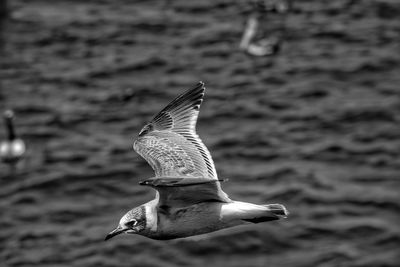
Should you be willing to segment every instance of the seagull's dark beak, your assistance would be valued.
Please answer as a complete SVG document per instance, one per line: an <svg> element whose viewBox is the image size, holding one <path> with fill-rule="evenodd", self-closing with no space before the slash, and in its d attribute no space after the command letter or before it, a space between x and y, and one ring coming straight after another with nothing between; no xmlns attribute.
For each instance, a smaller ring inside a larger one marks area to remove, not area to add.
<svg viewBox="0 0 400 267"><path fill-rule="evenodd" d="M105 241L106 241L111 238L119 234L123 233L126 229L121 228L123 227L118 226L117 228L112 231L105 237Z"/></svg>

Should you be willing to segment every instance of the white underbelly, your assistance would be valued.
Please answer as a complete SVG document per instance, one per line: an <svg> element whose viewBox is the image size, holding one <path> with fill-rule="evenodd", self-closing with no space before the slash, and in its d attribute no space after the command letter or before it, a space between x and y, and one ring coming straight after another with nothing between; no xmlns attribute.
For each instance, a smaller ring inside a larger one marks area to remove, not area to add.
<svg viewBox="0 0 400 267"><path fill-rule="evenodd" d="M202 234L211 232L232 226L229 222L221 220L222 219L221 214L222 206L226 203L212 202L197 204L184 209L178 209L166 214L159 213L159 226L158 230L164 235L178 237L184 237Z"/></svg>

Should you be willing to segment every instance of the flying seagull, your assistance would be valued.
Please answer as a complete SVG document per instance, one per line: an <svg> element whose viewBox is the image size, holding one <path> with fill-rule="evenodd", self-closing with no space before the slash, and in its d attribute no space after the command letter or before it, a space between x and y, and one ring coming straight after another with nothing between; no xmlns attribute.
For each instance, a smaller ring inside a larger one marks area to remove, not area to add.
<svg viewBox="0 0 400 267"><path fill-rule="evenodd" d="M272 204L260 205L244 202L231 200L222 189L211 155L197 134L195 128L200 106L203 100L205 87L203 82L199 82L196 87L188 90L175 99L155 116L152 120L144 126L133 146L135 151L143 157L155 171L155 177L144 180L138 184L153 187L156 191L155 199L129 211L121 218L117 227L105 237L105 241L121 233L138 234L154 239L164 240L194 236L248 223L257 223L281 219L287 216L286 208L280 204Z"/></svg>

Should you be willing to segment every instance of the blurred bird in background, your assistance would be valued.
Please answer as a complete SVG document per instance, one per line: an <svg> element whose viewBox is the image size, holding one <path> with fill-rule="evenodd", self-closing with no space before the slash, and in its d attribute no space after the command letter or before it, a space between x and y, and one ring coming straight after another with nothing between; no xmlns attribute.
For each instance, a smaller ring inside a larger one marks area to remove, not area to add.
<svg viewBox="0 0 400 267"><path fill-rule="evenodd" d="M248 19L245 28L239 47L242 50L253 56L269 56L277 54L281 48L284 36L284 27L285 19L284 15L288 12L291 6L291 3L283 0L256 0L251 2L251 11ZM271 21L276 19L272 19L271 14L275 14L279 17L277 26Z"/></svg>
<svg viewBox="0 0 400 267"><path fill-rule="evenodd" d="M7 135L7 139L0 143L0 160L14 167L17 163L24 155L26 150L24 141L22 139L18 138L16 132L14 124L14 112L11 110L5 110L3 117Z"/></svg>

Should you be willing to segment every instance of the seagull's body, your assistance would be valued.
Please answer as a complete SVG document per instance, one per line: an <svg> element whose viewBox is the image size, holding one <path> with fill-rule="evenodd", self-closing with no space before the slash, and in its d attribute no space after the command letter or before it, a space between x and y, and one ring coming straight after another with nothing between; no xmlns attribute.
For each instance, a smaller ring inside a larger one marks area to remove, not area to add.
<svg viewBox="0 0 400 267"><path fill-rule="evenodd" d="M139 233L153 239L162 239L160 240L180 238L204 234L231 227L251 222L251 220L257 217L266 221L279 219L270 211L268 206L262 206L244 202L234 201L228 203L218 202L203 202L186 207L180 208L172 208L167 211L157 208L157 201L151 201L145 205L146 209L146 222L149 222L146 231Z"/></svg>
<svg viewBox="0 0 400 267"><path fill-rule="evenodd" d="M200 82L196 87L187 91L178 97L154 117L152 121L145 125L134 144L134 148L151 166L155 172L155 177L144 180L139 184L153 187L157 191L155 199L131 210L122 217L117 228L107 235L106 240L120 233L136 233L154 239L171 239L180 238L203 234L247 223L255 223L280 219L286 217L287 212L284 206L279 204L260 205L232 200L222 190L210 153L196 133L195 127L199 110L204 94L204 84Z"/></svg>

